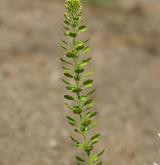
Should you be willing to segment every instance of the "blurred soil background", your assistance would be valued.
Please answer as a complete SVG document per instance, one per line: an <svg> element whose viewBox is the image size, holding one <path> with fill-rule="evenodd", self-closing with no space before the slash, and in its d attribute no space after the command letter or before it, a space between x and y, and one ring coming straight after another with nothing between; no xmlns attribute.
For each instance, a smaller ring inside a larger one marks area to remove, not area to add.
<svg viewBox="0 0 160 165"><path fill-rule="evenodd" d="M94 79L97 91L94 97L96 100L95 109L99 111L97 118L99 131L102 132L102 137L101 142L97 145L97 149L106 148L104 156L104 165L151 165L154 161L160 164L160 141L156 135L160 130L160 0L84 0L84 6L86 17L86 22L89 28L90 43L92 46L92 53L93 58L91 66L95 71ZM60 41L63 36L62 22L63 22L64 0L0 0L0 165L74 165L74 156L77 152L69 138L72 131L66 121L63 104L64 85L61 82L61 67L59 58L63 53L60 48Z"/></svg>

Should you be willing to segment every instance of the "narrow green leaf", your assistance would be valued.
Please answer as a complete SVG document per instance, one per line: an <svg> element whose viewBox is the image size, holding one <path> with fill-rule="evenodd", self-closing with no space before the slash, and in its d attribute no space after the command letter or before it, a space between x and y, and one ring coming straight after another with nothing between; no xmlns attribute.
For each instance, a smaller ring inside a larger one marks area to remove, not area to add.
<svg viewBox="0 0 160 165"><path fill-rule="evenodd" d="M83 106L85 106L89 104L93 101L92 99L88 99L88 100L84 102Z"/></svg>
<svg viewBox="0 0 160 165"><path fill-rule="evenodd" d="M92 101L91 103L87 105L86 111L92 108L93 108L94 105Z"/></svg>
<svg viewBox="0 0 160 165"><path fill-rule="evenodd" d="M88 62L91 60L91 57L88 58L84 60L83 59L83 63Z"/></svg>
<svg viewBox="0 0 160 165"><path fill-rule="evenodd" d="M80 19L77 15L75 18L74 16L74 21L76 21L76 22L80 20ZM77 26L77 25L76 24L76 26Z"/></svg>
<svg viewBox="0 0 160 165"><path fill-rule="evenodd" d="M84 48L83 53L84 54L88 53L90 51L90 47L88 46Z"/></svg>
<svg viewBox="0 0 160 165"><path fill-rule="evenodd" d="M87 96L92 94L97 90L95 89L91 90L93 91L88 92L85 96L87 97Z"/></svg>
<svg viewBox="0 0 160 165"><path fill-rule="evenodd" d="M87 43L90 39L87 39L83 41L83 43Z"/></svg>
<svg viewBox="0 0 160 165"><path fill-rule="evenodd" d="M89 152L93 150L93 145L88 145L90 146L86 146L85 151Z"/></svg>
<svg viewBox="0 0 160 165"><path fill-rule="evenodd" d="M77 114L81 114L82 113L82 109L80 108L75 108L73 111L73 113Z"/></svg>
<svg viewBox="0 0 160 165"><path fill-rule="evenodd" d="M75 126L76 124L77 123L73 121L69 121L69 123L71 126Z"/></svg>
<svg viewBox="0 0 160 165"><path fill-rule="evenodd" d="M70 68L63 66L62 69L69 71L70 71Z"/></svg>
<svg viewBox="0 0 160 165"><path fill-rule="evenodd" d="M65 37L66 36L69 36L69 32L64 32Z"/></svg>
<svg viewBox="0 0 160 165"><path fill-rule="evenodd" d="M79 66L81 68L85 67L91 59L91 57L90 57L87 59L82 61Z"/></svg>
<svg viewBox="0 0 160 165"><path fill-rule="evenodd" d="M73 107L67 103L65 103L65 107L68 109L72 111L73 109Z"/></svg>
<svg viewBox="0 0 160 165"><path fill-rule="evenodd" d="M88 85L93 83L93 80L90 79L85 81L84 80L83 85Z"/></svg>
<svg viewBox="0 0 160 165"><path fill-rule="evenodd" d="M69 34L68 35L74 38L78 35L74 32L69 32Z"/></svg>
<svg viewBox="0 0 160 165"><path fill-rule="evenodd" d="M68 120L76 122L74 121L77 121L73 118L69 116L66 116Z"/></svg>
<svg viewBox="0 0 160 165"><path fill-rule="evenodd" d="M87 132L88 131L88 127L83 125L81 127L81 131L83 132Z"/></svg>
<svg viewBox="0 0 160 165"><path fill-rule="evenodd" d="M63 26L64 29L69 31L70 30L67 26Z"/></svg>
<svg viewBox="0 0 160 165"><path fill-rule="evenodd" d="M81 92L83 90L80 88L75 88L74 87L73 92Z"/></svg>
<svg viewBox="0 0 160 165"><path fill-rule="evenodd" d="M98 112L89 112L86 114L86 118L90 118L96 116Z"/></svg>
<svg viewBox="0 0 160 165"><path fill-rule="evenodd" d="M92 162L95 162L99 160L99 157L97 155L93 155L91 158Z"/></svg>
<svg viewBox="0 0 160 165"><path fill-rule="evenodd" d="M73 89L73 86L69 85L71 86L66 86L66 88L70 91L74 90Z"/></svg>
<svg viewBox="0 0 160 165"><path fill-rule="evenodd" d="M67 51L68 50L65 46L61 45L62 48Z"/></svg>
<svg viewBox="0 0 160 165"><path fill-rule="evenodd" d="M83 49L84 48L84 44L83 43L79 43L76 48L78 51Z"/></svg>
<svg viewBox="0 0 160 165"><path fill-rule="evenodd" d="M84 162L86 161L82 158L78 156L76 156L76 159L79 161Z"/></svg>
<svg viewBox="0 0 160 165"><path fill-rule="evenodd" d="M74 129L75 132L80 133L81 133L78 129Z"/></svg>
<svg viewBox="0 0 160 165"><path fill-rule="evenodd" d="M83 11L80 11L78 14L78 16L81 16L83 13Z"/></svg>
<svg viewBox="0 0 160 165"><path fill-rule="evenodd" d="M89 83L91 84L85 85L86 90L88 88L91 88L93 84L94 83Z"/></svg>
<svg viewBox="0 0 160 165"><path fill-rule="evenodd" d="M92 128L95 128L97 126L97 122L95 121L93 122L92 123Z"/></svg>
<svg viewBox="0 0 160 165"><path fill-rule="evenodd" d="M91 121L89 120L87 120L83 122L83 126L87 126L90 125Z"/></svg>
<svg viewBox="0 0 160 165"><path fill-rule="evenodd" d="M85 149L85 145L80 143L76 145L78 146L77 147L83 150Z"/></svg>
<svg viewBox="0 0 160 165"><path fill-rule="evenodd" d="M69 62L62 58L59 59L64 63L71 65L73 65L73 64Z"/></svg>
<svg viewBox="0 0 160 165"><path fill-rule="evenodd" d="M99 158L105 151L105 149L104 149L99 153L98 154Z"/></svg>
<svg viewBox="0 0 160 165"><path fill-rule="evenodd" d="M99 138L92 140L92 145L98 143L99 139Z"/></svg>
<svg viewBox="0 0 160 165"><path fill-rule="evenodd" d="M72 73L70 68L68 67L63 66L64 72L67 72Z"/></svg>
<svg viewBox="0 0 160 165"><path fill-rule="evenodd" d="M64 16L65 20L70 21L70 19L68 15L68 13L64 13Z"/></svg>
<svg viewBox="0 0 160 165"><path fill-rule="evenodd" d="M63 43L67 45L68 43L64 40L62 40L62 44Z"/></svg>
<svg viewBox="0 0 160 165"><path fill-rule="evenodd" d="M95 134L97 135L94 135L91 139L92 144L96 144L99 140L100 134Z"/></svg>
<svg viewBox="0 0 160 165"><path fill-rule="evenodd" d="M87 72L84 76L85 77L89 77L93 76L93 71L91 71Z"/></svg>
<svg viewBox="0 0 160 165"><path fill-rule="evenodd" d="M69 58L75 58L77 56L72 52L67 52L66 56Z"/></svg>
<svg viewBox="0 0 160 165"><path fill-rule="evenodd" d="M66 25L70 25L70 22L66 20L64 20L64 22Z"/></svg>
<svg viewBox="0 0 160 165"><path fill-rule="evenodd" d="M84 96L80 96L80 100L83 102L85 102L87 99L88 98Z"/></svg>
<svg viewBox="0 0 160 165"><path fill-rule="evenodd" d="M68 95L64 95L64 99L65 98L68 100L74 100L74 98L72 96Z"/></svg>
<svg viewBox="0 0 160 165"><path fill-rule="evenodd" d="M98 112L92 112L89 117L93 117L97 115Z"/></svg>
<svg viewBox="0 0 160 165"><path fill-rule="evenodd" d="M87 29L88 28L84 25L83 25L79 27L79 31L81 32L85 32Z"/></svg>
<svg viewBox="0 0 160 165"><path fill-rule="evenodd" d="M73 78L73 75L69 72L64 72L64 75L69 78Z"/></svg>
<svg viewBox="0 0 160 165"><path fill-rule="evenodd" d="M75 69L76 74L77 73L81 73L85 71L84 70L83 68L79 68L79 67Z"/></svg>
<svg viewBox="0 0 160 165"><path fill-rule="evenodd" d="M69 82L63 79L61 80L67 85L71 85Z"/></svg>
<svg viewBox="0 0 160 165"><path fill-rule="evenodd" d="M79 77L81 76L77 74L74 76L74 80L79 81L81 77Z"/></svg>
<svg viewBox="0 0 160 165"><path fill-rule="evenodd" d="M69 15L64 15L64 22L67 22L65 24L69 25L68 24L68 23L71 24L71 21L69 17L67 16Z"/></svg>
<svg viewBox="0 0 160 165"><path fill-rule="evenodd" d="M74 138L71 136L71 138L70 136L71 140L78 144L79 144L79 141Z"/></svg>
<svg viewBox="0 0 160 165"><path fill-rule="evenodd" d="M97 138L100 137L100 136L99 132L98 134L96 134L90 139L93 140Z"/></svg>

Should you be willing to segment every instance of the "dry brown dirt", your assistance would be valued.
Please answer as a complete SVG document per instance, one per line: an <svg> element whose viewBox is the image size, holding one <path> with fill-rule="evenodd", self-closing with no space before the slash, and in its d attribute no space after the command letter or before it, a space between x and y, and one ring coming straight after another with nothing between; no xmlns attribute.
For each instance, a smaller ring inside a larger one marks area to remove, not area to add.
<svg viewBox="0 0 160 165"><path fill-rule="evenodd" d="M63 105L63 99L64 87L60 80L61 76L61 71L59 58L62 53L59 46L60 40L63 35L63 30L61 26L63 18L64 7L63 1L49 0L0 0L0 165L74 165L74 156L77 151L73 146L69 138L71 131L66 121ZM160 0L124 0L109 8L101 8L85 6L86 22L89 28L88 34L91 40L93 61L92 59L92 66L95 71L95 85L97 89L95 96L96 101L95 108L99 113L97 120L99 124L99 129L102 134L101 142L97 145L97 149L104 147L107 149L104 155L104 165L151 165L153 161L160 163L160 139L158 139L157 134L160 130Z"/></svg>

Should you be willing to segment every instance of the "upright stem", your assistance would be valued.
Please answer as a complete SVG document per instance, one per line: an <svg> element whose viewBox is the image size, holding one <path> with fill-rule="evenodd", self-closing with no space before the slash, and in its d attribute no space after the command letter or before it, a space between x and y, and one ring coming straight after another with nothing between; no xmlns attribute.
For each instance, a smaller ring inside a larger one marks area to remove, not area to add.
<svg viewBox="0 0 160 165"><path fill-rule="evenodd" d="M64 40L61 41L66 45L61 47L66 50L66 57L60 60L66 65L63 66L65 79L63 79L67 89L71 94L64 95L65 99L69 101L73 101L72 104L66 102L67 109L71 110L73 113L79 117L79 121L73 116L67 116L70 125L74 127L74 131L80 133L82 136L82 143L72 137L70 138L73 140L77 147L84 151L86 155L86 158L82 158L78 156L76 156L77 161L77 165L81 164L82 161L86 165L94 165L95 163L98 165L102 165L99 159L101 153L96 155L92 152L94 144L98 142L100 134L96 134L90 138L88 135L91 129L96 126L95 122L92 118L96 116L97 112L90 110L93 105L93 100L89 97L95 90L91 89L93 81L90 76L91 76L91 72L83 73L85 71L85 67L88 63L90 61L91 57L84 56L83 60L79 59L80 53L86 54L89 51L88 40L84 41L78 39L78 34L87 30L86 26L82 24L83 20L83 15L82 8L80 0L66 0L66 7L67 11L64 15L64 28L66 29L65 36L70 38L71 43ZM83 74L85 74L84 79L81 78Z"/></svg>
<svg viewBox="0 0 160 165"><path fill-rule="evenodd" d="M75 39L78 37L75 37L72 39L73 51L77 57L77 58L74 59L74 70L77 68L79 56L78 57L78 53L76 49L77 44L77 40ZM84 144L87 146L88 146L87 134L86 132L82 132ZM87 151L86 153L88 161L87 159L87 165L92 165L92 162L90 160L90 152L88 153ZM76 92L78 101L78 106L82 107L81 106L82 102L81 104L80 92ZM81 126L84 120L84 118L83 113L81 114L79 114L80 120ZM77 78L75 81L77 89L78 87L79 89L80 83L80 82L79 78ZM73 27L73 29L72 29L74 33L77 33L76 28L77 27ZM76 77L78 77L80 76L79 73L75 73Z"/></svg>

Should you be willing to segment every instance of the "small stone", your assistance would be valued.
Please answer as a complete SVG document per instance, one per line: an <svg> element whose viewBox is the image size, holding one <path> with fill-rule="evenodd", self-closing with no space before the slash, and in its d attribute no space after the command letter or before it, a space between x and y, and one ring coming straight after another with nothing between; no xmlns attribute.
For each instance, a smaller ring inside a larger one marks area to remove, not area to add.
<svg viewBox="0 0 160 165"><path fill-rule="evenodd" d="M154 162L153 161L153 165L158 165L158 163Z"/></svg>
<svg viewBox="0 0 160 165"><path fill-rule="evenodd" d="M50 147L55 148L58 146L58 141L57 141L54 139L52 139L49 143Z"/></svg>

